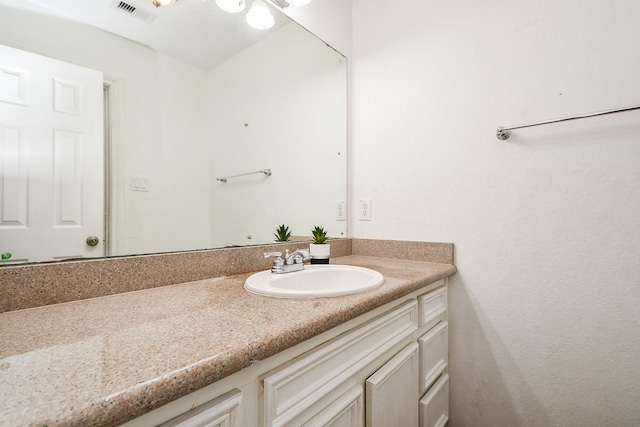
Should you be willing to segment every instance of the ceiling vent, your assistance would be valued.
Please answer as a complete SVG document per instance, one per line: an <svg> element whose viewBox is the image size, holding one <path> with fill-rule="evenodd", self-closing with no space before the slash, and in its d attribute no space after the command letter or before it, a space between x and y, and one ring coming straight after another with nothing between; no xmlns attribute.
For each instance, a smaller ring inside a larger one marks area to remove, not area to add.
<svg viewBox="0 0 640 427"><path fill-rule="evenodd" d="M156 19L158 15L154 13L150 12L124 1L114 0L111 6L143 22L150 24Z"/></svg>

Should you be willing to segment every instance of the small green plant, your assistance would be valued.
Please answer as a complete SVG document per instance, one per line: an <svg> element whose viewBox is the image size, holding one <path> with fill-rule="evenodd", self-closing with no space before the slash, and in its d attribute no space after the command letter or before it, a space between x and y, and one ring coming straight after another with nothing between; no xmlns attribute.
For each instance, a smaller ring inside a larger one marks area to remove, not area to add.
<svg viewBox="0 0 640 427"><path fill-rule="evenodd" d="M274 233L275 239L276 237L276 242L284 242L288 241L291 236L291 233L289 229L290 228L283 224L276 228L276 233Z"/></svg>
<svg viewBox="0 0 640 427"><path fill-rule="evenodd" d="M321 226L315 226L312 230L313 243L316 244L324 244L327 240L328 239L327 235L327 231Z"/></svg>
<svg viewBox="0 0 640 427"><path fill-rule="evenodd" d="M7 260L11 258L12 256L13 255L9 252L6 252L1 254L1 259L3 260Z"/></svg>

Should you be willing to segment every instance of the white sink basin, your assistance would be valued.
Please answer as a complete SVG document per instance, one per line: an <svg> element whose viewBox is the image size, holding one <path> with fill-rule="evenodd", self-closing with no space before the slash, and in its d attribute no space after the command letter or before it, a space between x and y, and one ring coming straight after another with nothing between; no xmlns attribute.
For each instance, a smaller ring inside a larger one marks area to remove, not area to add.
<svg viewBox="0 0 640 427"><path fill-rule="evenodd" d="M344 265L307 265L304 270L282 274L274 274L269 270L256 273L247 278L244 289L261 295L292 298L306 298L339 296L357 293L377 288L384 283L384 277L376 271L367 268Z"/></svg>

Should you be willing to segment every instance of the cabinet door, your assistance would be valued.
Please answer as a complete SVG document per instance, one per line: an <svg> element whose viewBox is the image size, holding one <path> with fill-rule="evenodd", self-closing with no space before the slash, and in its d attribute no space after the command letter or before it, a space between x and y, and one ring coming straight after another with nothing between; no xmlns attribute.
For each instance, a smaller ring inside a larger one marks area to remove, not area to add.
<svg viewBox="0 0 640 427"><path fill-rule="evenodd" d="M412 343L395 356L366 380L366 427L418 427L418 343Z"/></svg>
<svg viewBox="0 0 640 427"><path fill-rule="evenodd" d="M237 423L238 409L242 396L240 390L234 389L234 390L199 406L187 412L180 416L161 425L160 427L240 427Z"/></svg>
<svg viewBox="0 0 640 427"><path fill-rule="evenodd" d="M341 396L335 401L302 426L305 427L364 427L363 395L363 387L357 386Z"/></svg>

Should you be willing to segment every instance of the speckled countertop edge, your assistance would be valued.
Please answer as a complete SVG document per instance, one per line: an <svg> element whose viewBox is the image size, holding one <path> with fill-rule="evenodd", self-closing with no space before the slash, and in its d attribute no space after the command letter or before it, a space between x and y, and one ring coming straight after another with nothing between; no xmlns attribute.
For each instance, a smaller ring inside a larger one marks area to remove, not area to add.
<svg viewBox="0 0 640 427"><path fill-rule="evenodd" d="M379 289L361 294L336 298L296 300L263 297L247 293L242 286L249 273L73 302L0 314L0 331L8 340L0 345L0 409L0 420L12 425L16 417L22 417L23 425L67 425L100 426L116 425L141 415L247 367L255 360L262 360L431 283L455 273L454 265L348 255L331 262L364 266L380 271L385 277L386 283ZM65 357L67 351L73 352L69 366L53 373L47 371L26 373L19 365L28 356L31 360L41 353L46 360ZM45 332L22 341L10 338L28 335L30 330L67 325L74 314L76 323L91 322L91 326L80 326L60 337L52 336L53 332ZM108 314L112 305L143 312L118 322ZM219 336L218 344L200 341L198 331ZM148 348L165 358L150 368L144 364L155 359L146 352ZM101 349L94 354L77 355L94 347ZM52 402L35 408L24 402ZM43 391L27 389L48 382ZM83 378L67 378L71 369ZM146 327L156 339L146 338ZM189 317L192 312L202 316L196 320ZM10 364L18 362L14 373ZM101 378L91 378L98 371ZM118 330L110 334L110 327Z"/></svg>

